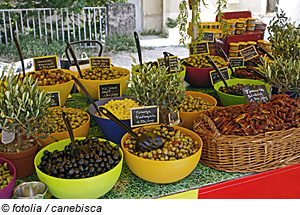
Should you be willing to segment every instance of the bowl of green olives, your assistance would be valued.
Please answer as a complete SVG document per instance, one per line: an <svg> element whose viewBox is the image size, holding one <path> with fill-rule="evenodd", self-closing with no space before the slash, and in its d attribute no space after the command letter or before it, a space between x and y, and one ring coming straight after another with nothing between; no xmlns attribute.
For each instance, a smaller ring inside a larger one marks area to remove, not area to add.
<svg viewBox="0 0 300 215"><path fill-rule="evenodd" d="M162 184L176 182L186 177L192 172L199 162L202 150L202 139L194 132L188 129L179 126L161 125L152 125L134 129L134 130L138 135L142 135L143 132L151 132L160 136L164 143L163 148L156 149L146 152L140 151L137 146L137 142L128 132L123 136L121 143L126 163L131 171L137 176L146 181Z"/></svg>
<svg viewBox="0 0 300 215"><path fill-rule="evenodd" d="M30 72L26 73L26 77L32 75L34 78L34 80L38 80L38 89L44 90L48 92L59 92L60 104L61 108L66 103L68 96L70 93L75 83L71 76L77 74L74 72L69 70L63 69L56 69L52 70L42 69L44 70L34 72Z"/></svg>
<svg viewBox="0 0 300 215"><path fill-rule="evenodd" d="M81 154L78 158L72 157L72 152L73 148L70 139L63 140L51 144L39 151L34 160L35 169L40 181L46 184L50 193L57 198L70 199L94 199L102 196L113 188L121 173L123 161L123 153L120 147L113 143L104 139L96 138L75 138L75 142L76 146L81 145L87 145L91 150L91 155L85 155Z"/></svg>
<svg viewBox="0 0 300 215"><path fill-rule="evenodd" d="M13 194L13 192L16 182L16 170L13 164L9 161L3 158L0 158L0 199L8 199L12 198Z"/></svg>
<svg viewBox="0 0 300 215"><path fill-rule="evenodd" d="M194 120L195 120L200 113L201 111L208 110L216 106L217 102L215 98L207 94L199 92L191 91L185 91L185 98L182 104L180 104L178 108L180 117L183 119L183 124L182 126L191 130L193 129Z"/></svg>
<svg viewBox="0 0 300 215"><path fill-rule="evenodd" d="M242 95L241 96L230 94L226 91L224 83L222 81L215 84L214 88L223 106L227 106L241 104L245 104L246 102L242 92L242 88L247 85L265 85L269 93L270 85L265 83L265 82L260 80L246 79L228 79L226 81L231 92L232 93L239 93ZM222 93L222 89L224 89L223 91Z"/></svg>
<svg viewBox="0 0 300 215"><path fill-rule="evenodd" d="M112 84L112 83L116 84L120 84L121 92L122 94L127 89L128 83L130 75L130 71L124 68L118 67L111 67L110 69L106 69L92 70L89 68L83 69L81 70L83 77L83 78L80 77L78 71L77 72L77 77L81 84L83 85L94 100L99 100L98 94L99 89L99 85ZM82 91L80 87L78 87L79 91L85 96L86 96L84 92Z"/></svg>
<svg viewBox="0 0 300 215"><path fill-rule="evenodd" d="M53 130L54 131L50 134L49 135L48 133L49 137L42 139L38 139L42 146L39 146L39 150L40 149L56 141L57 140L69 139L69 135L65 124L62 117L62 112L66 113L70 121L70 123L72 127L74 135L74 137L86 137L88 133L90 125L90 115L86 112L82 110L73 108L72 108L51 107L50 109L49 107L49 121L52 125L51 126Z"/></svg>
<svg viewBox="0 0 300 215"><path fill-rule="evenodd" d="M194 55L187 58L183 60L195 67L190 67L186 66L186 70L185 81L191 85L197 87L210 87L212 86L210 76L210 71L214 70L205 58L206 55ZM229 62L223 58L218 56L211 55L207 55L217 64L218 68L222 68L228 66Z"/></svg>

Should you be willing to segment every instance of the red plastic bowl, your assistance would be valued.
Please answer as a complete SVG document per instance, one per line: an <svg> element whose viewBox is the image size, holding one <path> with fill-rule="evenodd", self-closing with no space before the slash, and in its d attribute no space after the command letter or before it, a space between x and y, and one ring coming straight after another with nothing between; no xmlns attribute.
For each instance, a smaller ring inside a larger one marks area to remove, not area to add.
<svg viewBox="0 0 300 215"><path fill-rule="evenodd" d="M208 68L200 68L190 67L186 66L186 72L185 81L189 84L196 87L210 87L212 86L210 76L210 71L214 70L212 67ZM229 63L224 66L219 68L222 68L230 65L229 64Z"/></svg>
<svg viewBox="0 0 300 215"><path fill-rule="evenodd" d="M16 182L16 170L13 164L9 161L3 158L0 158L0 164L8 163L8 168L13 176L12 180L10 182L5 188L0 191L0 199L8 199L12 198L13 192Z"/></svg>

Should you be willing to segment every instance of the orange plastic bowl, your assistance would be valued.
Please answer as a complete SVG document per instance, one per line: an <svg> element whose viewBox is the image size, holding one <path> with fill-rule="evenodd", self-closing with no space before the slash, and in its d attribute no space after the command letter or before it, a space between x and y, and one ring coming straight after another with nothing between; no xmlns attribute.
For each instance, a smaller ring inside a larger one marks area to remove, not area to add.
<svg viewBox="0 0 300 215"><path fill-rule="evenodd" d="M130 134L126 133L121 140L121 145L123 150L124 156L126 163L131 171L137 176L146 181L163 184L166 183L170 183L178 181L184 178L190 174L194 170L198 163L200 159L202 150L203 143L201 138L194 132L185 128L177 126L172 126L172 127L186 133L191 136L192 139L199 142L199 150L194 154L190 156L183 159L170 161L159 161L147 159L142 158L132 154L124 148L124 143L128 138ZM153 125L151 126L145 126L145 128L154 128L160 125Z"/></svg>
<svg viewBox="0 0 300 215"><path fill-rule="evenodd" d="M202 111L197 111L199 112L179 112L180 117L183 119L183 124L182 126L184 127L192 130L193 128L194 121L198 116L201 112ZM207 94L199 92L189 91L187 91L186 90L185 95L190 95L193 97L199 97L205 101L213 104L213 107L216 107L217 103L217 100L213 97Z"/></svg>
<svg viewBox="0 0 300 215"><path fill-rule="evenodd" d="M127 88L130 75L130 71L124 68L118 67L110 67L117 70L122 71L128 75L125 76L117 79L107 80L89 80L80 78L78 71L77 70L77 75L78 79L82 85L83 85L94 100L99 100L98 97L98 89L100 84L107 84L116 83L120 83L121 87L121 94L122 92L123 94L126 89ZM79 89L80 93L86 96L79 86L76 87ZM81 72L84 73L88 70L90 69L88 68L86 69L82 69Z"/></svg>
<svg viewBox="0 0 300 215"><path fill-rule="evenodd" d="M200 68L190 67L186 66L186 70L185 81L191 85L197 87L210 87L212 86L210 76L210 71L214 70L212 67L208 68ZM225 67L229 65L229 63L228 63L224 66L218 68L222 68Z"/></svg>
<svg viewBox="0 0 300 215"><path fill-rule="evenodd" d="M63 132L61 132L51 133L50 136L44 139L39 139L39 142L43 145L38 147L40 149L54 142L55 142L54 139L61 140L70 138L67 130ZM84 113L88 116L88 121L83 125L75 129L73 129L74 137L86 137L88 133L90 125L90 115L86 112L82 110L71 108L77 111L80 111ZM52 136L53 138L50 137Z"/></svg>
<svg viewBox="0 0 300 215"><path fill-rule="evenodd" d="M71 91L74 85L74 80L71 80L71 81L61 84L52 85L48 86L38 86L38 89L44 90L48 92L59 92L61 102L61 106L64 106ZM68 73L72 75L76 76L76 73L72 71L64 69L61 69L63 72Z"/></svg>

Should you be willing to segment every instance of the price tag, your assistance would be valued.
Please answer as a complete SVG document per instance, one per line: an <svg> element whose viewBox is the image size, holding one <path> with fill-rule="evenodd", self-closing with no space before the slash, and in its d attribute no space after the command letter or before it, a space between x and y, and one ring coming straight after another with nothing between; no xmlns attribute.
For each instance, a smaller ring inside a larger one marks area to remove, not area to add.
<svg viewBox="0 0 300 215"><path fill-rule="evenodd" d="M233 67L240 67L244 66L244 58L242 57L230 57L229 59L230 63L232 66Z"/></svg>
<svg viewBox="0 0 300 215"><path fill-rule="evenodd" d="M170 59L169 60L169 67L171 72L177 71L178 61L178 57L176 56L168 56L170 57L166 57L166 60ZM157 59L159 67L161 68L165 68L166 65L165 60L164 58L159 58Z"/></svg>
<svg viewBox="0 0 300 215"><path fill-rule="evenodd" d="M222 80L217 71L213 70L211 71L210 72L210 76L212 85L213 85L221 81L222 81ZM225 80L230 79L229 73L228 71L228 67L224 67L219 69L223 76Z"/></svg>
<svg viewBox="0 0 300 215"><path fill-rule="evenodd" d="M9 132L2 130L1 142L4 144L8 144L14 141L15 137L15 132Z"/></svg>
<svg viewBox="0 0 300 215"><path fill-rule="evenodd" d="M121 97L121 87L120 83L113 83L109 84L100 84L98 88L98 100L106 98Z"/></svg>
<svg viewBox="0 0 300 215"><path fill-rule="evenodd" d="M58 69L58 62L56 54L51 56L39 57L33 58L34 71L39 71L43 69L49 69L47 70L54 69Z"/></svg>
<svg viewBox="0 0 300 215"><path fill-rule="evenodd" d="M250 46L246 48L241 50L240 51L241 56L244 58L244 61L247 61L258 56L258 54L255 47L254 46Z"/></svg>
<svg viewBox="0 0 300 215"><path fill-rule="evenodd" d="M52 105L50 106L53 107L59 106L60 107L61 105L60 92L58 91L54 91L52 92L47 92L47 93L46 95L50 97L52 101L53 100L54 101Z"/></svg>
<svg viewBox="0 0 300 215"><path fill-rule="evenodd" d="M108 70L111 66L111 59L108 57L90 57L89 59L90 69L92 70L97 69L101 69L108 68Z"/></svg>
<svg viewBox="0 0 300 215"><path fill-rule="evenodd" d="M255 85L251 86L247 86L242 88L243 94L245 98L247 104L249 104L251 102L260 103L264 103L270 101L269 93L268 92L265 85Z"/></svg>
<svg viewBox="0 0 300 215"><path fill-rule="evenodd" d="M201 43L197 43L194 47L191 43L189 44L188 45L189 53L190 57L192 55L200 54L199 55L205 54L209 54L209 49L208 42L199 42Z"/></svg>
<svg viewBox="0 0 300 215"><path fill-rule="evenodd" d="M204 35L202 41L213 42L214 42L214 33L212 32L204 32Z"/></svg>
<svg viewBox="0 0 300 215"><path fill-rule="evenodd" d="M169 121L170 125L178 125L180 123L180 119L179 112L177 111L173 112L172 112L168 114L169 118Z"/></svg>
<svg viewBox="0 0 300 215"><path fill-rule="evenodd" d="M159 111L158 106L146 106L142 107L132 108L130 110L130 119L131 127L135 127L147 125L159 124Z"/></svg>

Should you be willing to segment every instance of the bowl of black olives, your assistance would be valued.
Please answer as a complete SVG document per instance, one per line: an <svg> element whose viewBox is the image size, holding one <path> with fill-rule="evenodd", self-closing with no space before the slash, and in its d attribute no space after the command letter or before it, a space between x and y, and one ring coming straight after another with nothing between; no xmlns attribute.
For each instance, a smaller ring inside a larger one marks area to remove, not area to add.
<svg viewBox="0 0 300 215"><path fill-rule="evenodd" d="M98 198L110 191L117 181L121 173L123 161L123 153L120 147L115 144L104 139L94 138L86 138L82 137L75 139L76 145L87 145L91 150L91 155L86 155L82 154L78 157L73 157L72 152L73 148L70 139L61 140L61 141L50 144L39 151L35 158L34 162L37 175L41 181L47 185L50 193L57 198L70 199L93 199Z"/></svg>

